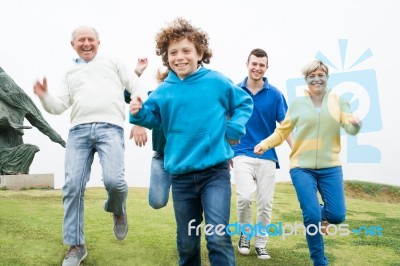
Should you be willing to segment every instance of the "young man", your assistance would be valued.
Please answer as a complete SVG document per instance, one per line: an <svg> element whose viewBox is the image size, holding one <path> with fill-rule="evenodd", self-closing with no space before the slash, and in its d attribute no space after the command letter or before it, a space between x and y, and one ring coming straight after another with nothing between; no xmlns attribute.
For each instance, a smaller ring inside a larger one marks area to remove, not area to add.
<svg viewBox="0 0 400 266"><path fill-rule="evenodd" d="M68 138L65 157L65 183L63 187L64 218L63 223L63 240L70 248L63 262L63 266L79 265L87 255L84 233L84 195L86 184L89 179L95 152L98 152L102 167L104 184L108 194L108 198L103 206L106 211L113 213L114 226L113 230L115 237L119 240L125 239L128 229L126 210L126 199L128 190L124 175L124 120L126 116L123 92L125 88L135 95L139 87L139 78L135 75L129 75L125 69L117 60L98 56L97 53L100 42L98 33L94 28L82 26L74 30L72 34L71 46L77 53L79 57L73 67L68 70L58 93L53 95L48 92L46 77L42 82L38 81L34 84L34 91L39 97L46 111L53 114L60 114L71 107L71 127Z"/></svg>
<svg viewBox="0 0 400 266"><path fill-rule="evenodd" d="M254 104L253 112L249 120L246 125L246 133L241 139L240 143L233 146L234 153L233 164L236 184L238 221L241 225L252 224L252 205L254 192L256 192L257 204L257 220L255 224L261 223L261 225L266 226L270 223L272 212L272 205L275 186L275 169L279 167L277 155L274 149L272 149L260 156L254 154L253 151L254 146L272 133L276 127L276 122L280 122L284 119L287 109L287 103L282 93L275 87L268 83L267 78L263 76L268 68L268 57L266 52L261 49L255 49L250 52L247 62L248 76L238 85L252 97ZM267 239L267 232L258 232L255 237L255 250L256 254L259 259L269 259L270 257L266 249ZM250 253L250 228L245 226L243 229L247 233L241 234L238 246L239 253L246 255Z"/></svg>

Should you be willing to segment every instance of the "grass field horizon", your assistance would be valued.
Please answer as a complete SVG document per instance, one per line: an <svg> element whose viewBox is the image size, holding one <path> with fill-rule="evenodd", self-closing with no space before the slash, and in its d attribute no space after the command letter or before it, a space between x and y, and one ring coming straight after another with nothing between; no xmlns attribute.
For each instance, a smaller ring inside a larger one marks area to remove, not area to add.
<svg viewBox="0 0 400 266"><path fill-rule="evenodd" d="M148 188L129 188L127 207L129 226L129 232L126 240L122 241L115 240L112 233L112 216L101 208L107 195L103 187L87 188L85 195L85 233L88 256L82 265L168 265L177 265L175 222L171 199L165 208L155 210L150 207L147 199ZM331 265L400 265L400 187L355 181L345 181L347 213L346 222L351 230L358 229L359 231L346 236L333 235L324 237L326 254ZM39 265L61 265L67 247L62 242L62 220L63 212L61 190L43 190L35 189L15 191L1 189L0 194L0 266ZM255 257L253 241L250 255L244 256L237 253L236 246L238 239L237 235L232 236L232 241L235 248L237 266L272 265L311 265L304 235L290 235L284 239L280 236L270 236L267 249L273 258L264 262ZM279 182L276 186L272 219L271 223L293 224L302 222L301 213L294 189L290 182ZM235 186L232 187L231 216L230 223L237 222ZM202 265L209 265L205 240L203 235L202 244ZM378 228L383 228L379 236Z"/></svg>

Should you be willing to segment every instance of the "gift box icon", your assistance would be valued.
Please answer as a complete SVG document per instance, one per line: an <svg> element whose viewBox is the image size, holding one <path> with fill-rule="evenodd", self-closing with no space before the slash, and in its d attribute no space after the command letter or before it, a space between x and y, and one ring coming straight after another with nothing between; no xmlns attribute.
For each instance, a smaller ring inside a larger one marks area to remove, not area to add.
<svg viewBox="0 0 400 266"><path fill-rule="evenodd" d="M352 112L356 113L363 120L363 125L359 134L374 132L382 130L382 121L379 100L378 87L375 69L370 69L351 71L350 69L372 56L372 52L368 49L350 68L344 71L344 64L347 44L347 40L339 39L339 46L342 57L342 71L338 73L331 73L334 69L339 70L322 53L318 52L315 57L330 67L330 72L327 86L332 89L335 93L341 97L345 97L350 103ZM358 144L358 136L347 136L347 163L379 163L381 160L381 152L377 147L363 144ZM303 90L307 88L304 78L293 78L286 81L287 94L289 103L299 96L304 96Z"/></svg>

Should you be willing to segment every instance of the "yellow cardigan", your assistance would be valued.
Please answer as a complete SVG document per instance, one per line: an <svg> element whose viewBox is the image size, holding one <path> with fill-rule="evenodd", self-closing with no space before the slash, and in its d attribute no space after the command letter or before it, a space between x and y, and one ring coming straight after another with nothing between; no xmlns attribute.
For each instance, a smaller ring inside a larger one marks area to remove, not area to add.
<svg viewBox="0 0 400 266"><path fill-rule="evenodd" d="M293 133L293 147L290 156L290 168L294 168L299 167L304 168L319 169L332 167L341 165L339 155L341 147L340 140L340 127L343 127L346 132L351 135L355 135L360 131L360 127L354 126L347 121L352 116L349 103L345 100L340 98L329 90L324 96L320 111L317 110L313 104L308 91L305 91L306 95L295 99L290 105L284 120L274 133L259 143L264 151L282 144L292 131Z"/></svg>

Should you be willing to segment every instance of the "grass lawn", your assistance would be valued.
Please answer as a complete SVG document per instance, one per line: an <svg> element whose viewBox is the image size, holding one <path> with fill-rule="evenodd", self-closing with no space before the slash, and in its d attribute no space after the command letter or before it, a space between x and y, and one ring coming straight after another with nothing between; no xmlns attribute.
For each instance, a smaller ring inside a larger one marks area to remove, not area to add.
<svg viewBox="0 0 400 266"><path fill-rule="evenodd" d="M160 265L164 266L177 265L175 222L171 200L165 208L158 210L152 209L147 203L148 188L130 188L127 205L129 225L129 232L125 241L115 240L112 231L112 216L102 208L106 195L104 188L87 188L85 199L85 231L88 256L82 265L110 266L127 265L149 266ZM400 188L360 182L346 182L347 208L347 219L345 223L349 225L350 234L346 236L333 235L324 237L326 254L331 265L349 265L353 266L364 265L400 265ZM33 190L20 191L0 190L0 266L35 265L60 265L68 248L62 244L62 220L63 212L61 190ZM245 256L238 254L235 248L237 266L272 265L311 265L304 235L299 234L286 237L283 241L282 236L270 236L267 248L272 258L265 261L258 260L252 247L251 255ZM300 209L293 186L289 183L277 183L275 194L272 223L292 224L302 222ZM235 193L232 194L231 223L237 222ZM204 237L202 243L202 253L203 265L209 265ZM232 238L235 247L239 236L235 234ZM355 230L361 228L360 235Z"/></svg>

